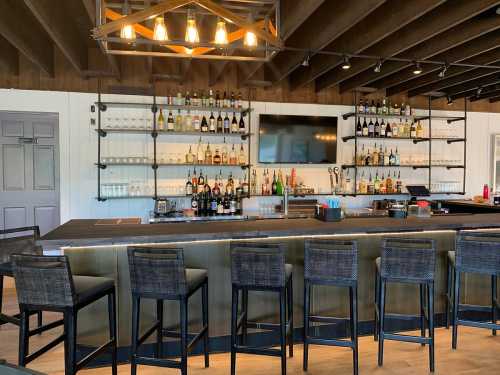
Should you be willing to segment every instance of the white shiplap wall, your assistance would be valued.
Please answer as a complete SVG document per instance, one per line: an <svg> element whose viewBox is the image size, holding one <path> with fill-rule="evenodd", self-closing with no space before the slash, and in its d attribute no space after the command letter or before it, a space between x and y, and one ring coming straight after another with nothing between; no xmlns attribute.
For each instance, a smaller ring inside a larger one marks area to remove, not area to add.
<svg viewBox="0 0 500 375"><path fill-rule="evenodd" d="M97 94L14 90L0 90L0 110L42 112L55 112L59 114L60 137L60 169L61 219L63 223L72 218L86 218L124 216L138 216L146 218L154 203L148 199L107 201L103 203L96 202L96 170L97 138L89 119L97 116L90 113L90 107L97 98ZM468 130L467 175L466 186L467 196L481 194L483 183L491 183L491 135L500 133L500 114L471 112L468 115ZM284 103L254 102L253 107L251 130L253 134L258 134L258 117L260 113L339 116L339 138L352 131L352 119L346 121L342 120L341 114L353 109L347 106ZM148 136L129 136L113 135L115 139L113 148L103 148L111 154L127 153L131 151L135 153L145 153L150 152L144 141L151 142ZM298 174L316 188L328 189L329 179L326 167L304 166L298 169ZM129 169L123 173L115 171L111 179L120 179L125 181L146 179L151 172L148 168L138 168L134 170ZM338 163L349 162L352 157L351 145L338 142ZM432 143L435 155L460 154L459 148ZM168 171L168 178L177 180L180 185L185 177L186 168L175 168ZM347 206L362 206L369 203L369 198L365 197L343 198ZM426 175L425 171L402 171L402 175L408 182L421 180L419 173ZM146 97L129 97L107 96L105 100L136 101L151 101ZM257 142L254 136L251 151L253 164L257 163ZM245 208L257 209L259 205L257 197L245 202ZM449 179L450 174L461 171L448 171L435 179ZM456 115L460 113L434 111L434 114ZM176 148L163 148L169 152L177 152ZM400 146L412 147L405 142ZM161 176L166 177L165 170ZM262 198L269 200L278 198Z"/></svg>

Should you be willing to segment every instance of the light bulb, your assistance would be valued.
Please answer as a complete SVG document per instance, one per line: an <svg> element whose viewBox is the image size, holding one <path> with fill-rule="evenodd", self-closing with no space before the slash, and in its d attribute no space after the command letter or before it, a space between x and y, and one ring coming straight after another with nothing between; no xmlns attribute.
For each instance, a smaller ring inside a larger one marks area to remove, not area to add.
<svg viewBox="0 0 500 375"><path fill-rule="evenodd" d="M418 75L422 73L423 71L423 70L420 65L419 62L416 62L413 69L413 74Z"/></svg>
<svg viewBox="0 0 500 375"><path fill-rule="evenodd" d="M194 14L189 10L188 9L187 22L185 40L186 42L194 44L195 43L199 43L199 35L198 30L196 24L196 20Z"/></svg>
<svg viewBox="0 0 500 375"><path fill-rule="evenodd" d="M223 20L219 20L217 23L215 35L215 44L223 45L228 44L228 37L225 23Z"/></svg>
<svg viewBox="0 0 500 375"><path fill-rule="evenodd" d="M136 38L136 34L133 25L127 24L128 25L124 25L121 29L120 36L122 39L135 40Z"/></svg>
<svg viewBox="0 0 500 375"><path fill-rule="evenodd" d="M246 31L244 39L244 44L246 47L253 48L257 47L258 43L256 35L251 31Z"/></svg>
<svg viewBox="0 0 500 375"><path fill-rule="evenodd" d="M154 28L153 39L157 41L167 41L168 39L168 35L166 26L163 17L157 17L155 20L155 24Z"/></svg>

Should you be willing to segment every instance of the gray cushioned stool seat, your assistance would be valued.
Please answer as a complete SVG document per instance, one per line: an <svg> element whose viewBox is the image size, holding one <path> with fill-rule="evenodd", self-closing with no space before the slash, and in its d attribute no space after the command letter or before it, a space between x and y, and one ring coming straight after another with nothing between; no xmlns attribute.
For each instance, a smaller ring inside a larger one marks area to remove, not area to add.
<svg viewBox="0 0 500 375"><path fill-rule="evenodd" d="M114 286L114 280L109 278L102 277L86 276L73 276L73 281L78 302L83 302L101 292L103 292Z"/></svg>
<svg viewBox="0 0 500 375"><path fill-rule="evenodd" d="M198 288L203 282L206 278L208 274L206 270L204 269L191 269L187 268L186 271L186 281L188 288L189 291L192 291Z"/></svg>

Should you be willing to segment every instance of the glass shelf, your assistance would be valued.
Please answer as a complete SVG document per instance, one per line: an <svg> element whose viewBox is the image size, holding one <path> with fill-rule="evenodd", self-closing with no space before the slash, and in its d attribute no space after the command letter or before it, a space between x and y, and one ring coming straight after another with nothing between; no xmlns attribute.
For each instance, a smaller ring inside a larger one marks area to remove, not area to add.
<svg viewBox="0 0 500 375"><path fill-rule="evenodd" d="M344 142L355 139L362 140L368 140L391 141L413 141L414 143L425 142L430 140L435 141L446 141L447 143L464 142L466 141L466 139L457 137L458 138L452 137L448 138L444 137L437 137L427 138L429 137L421 138L399 137L376 137L358 136L353 135L349 136L345 136L341 138Z"/></svg>
<svg viewBox="0 0 500 375"><path fill-rule="evenodd" d="M227 107L205 106L179 105L171 105L159 103L156 103L156 107L169 110L193 111L208 112L240 113L244 114L252 110L252 109L248 107L238 108ZM108 102L104 101L100 102L101 106L105 106L100 110L105 110L108 108L138 108L143 109L152 108L155 104L151 102L145 103L117 102ZM99 106L99 102L95 102L95 105Z"/></svg>
<svg viewBox="0 0 500 375"><path fill-rule="evenodd" d="M429 164L425 165L374 165L359 165L349 164L345 164L341 166L343 169L360 168L390 168L394 169L403 168L424 169L430 168Z"/></svg>
<svg viewBox="0 0 500 375"><path fill-rule="evenodd" d="M222 133L200 132L191 132L163 131L158 131L155 133L159 136L187 136L210 137L238 137L245 138L251 135L250 133ZM148 134L152 135L154 129L138 129L116 128L101 128L101 135L104 136L108 133L139 134ZM94 129L94 131L99 132L99 129Z"/></svg>

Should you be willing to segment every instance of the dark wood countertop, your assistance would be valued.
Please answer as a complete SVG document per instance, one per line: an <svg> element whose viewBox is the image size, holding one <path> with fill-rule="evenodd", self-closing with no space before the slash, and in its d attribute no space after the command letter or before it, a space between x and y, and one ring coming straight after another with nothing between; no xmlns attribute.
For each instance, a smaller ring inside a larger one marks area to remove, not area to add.
<svg viewBox="0 0 500 375"><path fill-rule="evenodd" d="M385 217L371 218L347 218L340 222L327 223L314 219L280 219L225 222L201 223L137 224L105 225L95 225L98 220L90 219L71 220L45 235L40 239L40 244L47 248L107 245L116 244L174 242L208 240L220 240L275 237L341 234L414 232L419 231L500 228L500 213L485 214L436 216L431 218L419 218L397 219Z"/></svg>
<svg viewBox="0 0 500 375"><path fill-rule="evenodd" d="M456 205L470 207L476 207L490 209L498 211L500 211L500 206L498 205L494 205L490 203L483 203L475 202L471 200L447 200L442 202L446 205Z"/></svg>

